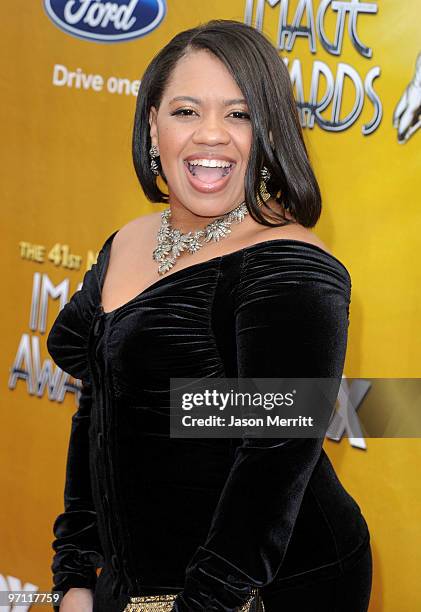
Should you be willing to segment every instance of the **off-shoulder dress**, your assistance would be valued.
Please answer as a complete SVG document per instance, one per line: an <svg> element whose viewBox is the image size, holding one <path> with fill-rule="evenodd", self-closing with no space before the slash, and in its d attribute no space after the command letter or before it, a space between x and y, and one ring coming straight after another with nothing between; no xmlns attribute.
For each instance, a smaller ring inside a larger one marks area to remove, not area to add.
<svg viewBox="0 0 421 612"><path fill-rule="evenodd" d="M115 233L101 247L97 261L85 275L82 286L59 312L46 340L49 353L59 368L82 383L79 406L72 418L65 479L64 510L54 522L53 590L66 592L72 587L90 587L94 592L94 612L121 612L131 595L181 591L173 610L180 612L209 610L231 612L245 602L252 587L259 587L266 603L279 591L279 605L269 609L282 611L282 589L342 575L369 548L369 529L358 504L340 482L319 438L262 439L256 446L246 438L170 438L168 416L170 377L337 377L339 382L343 374L348 334L351 279L347 268L335 257L314 244L290 239L272 239L171 272L113 311L104 313L100 298Z"/></svg>

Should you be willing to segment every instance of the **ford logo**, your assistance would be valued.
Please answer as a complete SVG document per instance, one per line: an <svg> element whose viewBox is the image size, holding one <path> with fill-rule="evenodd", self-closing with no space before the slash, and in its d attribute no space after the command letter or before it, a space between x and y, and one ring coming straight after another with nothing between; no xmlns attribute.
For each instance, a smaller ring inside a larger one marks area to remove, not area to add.
<svg viewBox="0 0 421 612"><path fill-rule="evenodd" d="M76 37L101 42L122 42L143 36L154 30L164 18L166 11L165 0L113 0L113 2L97 0L44 0L44 7L47 14L54 24L64 31Z"/></svg>

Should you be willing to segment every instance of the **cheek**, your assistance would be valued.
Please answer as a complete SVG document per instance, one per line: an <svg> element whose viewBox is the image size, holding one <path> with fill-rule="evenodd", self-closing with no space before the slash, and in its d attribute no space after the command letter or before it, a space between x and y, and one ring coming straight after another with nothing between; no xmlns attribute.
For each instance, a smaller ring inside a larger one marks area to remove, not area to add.
<svg viewBox="0 0 421 612"><path fill-rule="evenodd" d="M185 130L177 130L168 128L161 131L159 137L159 145L161 156L161 163L170 170L178 166L188 143L189 137L185 135Z"/></svg>
<svg viewBox="0 0 421 612"><path fill-rule="evenodd" d="M237 145L238 149L241 153L242 158L245 165L247 164L250 154L252 142L252 135L251 130L246 133L239 134L237 140Z"/></svg>
<svg viewBox="0 0 421 612"><path fill-rule="evenodd" d="M172 123L161 124L158 135L159 137L159 141L165 149L174 150L183 143L184 143L190 139L192 135L192 130L187 125Z"/></svg>

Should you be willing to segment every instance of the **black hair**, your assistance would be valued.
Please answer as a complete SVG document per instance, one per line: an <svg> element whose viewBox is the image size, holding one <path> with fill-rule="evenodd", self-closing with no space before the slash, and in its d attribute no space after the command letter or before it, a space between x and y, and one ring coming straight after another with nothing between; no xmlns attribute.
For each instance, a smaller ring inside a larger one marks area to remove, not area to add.
<svg viewBox="0 0 421 612"><path fill-rule="evenodd" d="M196 50L207 50L223 62L236 82L248 104L253 135L248 164L245 175L245 203L252 218L261 224L274 227L289 224L283 213L282 207L289 210L296 222L306 227L313 227L321 215L321 196L319 186L311 166L303 135L288 69L274 46L266 36L251 26L238 21L217 19L179 33L162 48L149 64L143 76L137 98L132 141L132 153L135 170L143 191L150 201L168 203L169 197L158 187L157 178L151 171L149 150L151 146L149 127L149 115L151 106L159 108L166 85L177 62L189 53ZM280 205L273 220L280 219L281 223L270 223L262 213L262 208L273 209L266 206L258 196L261 180L261 170L265 166L271 174L265 188ZM161 175L166 183L159 160L156 158ZM273 145L269 136L270 130L273 138Z"/></svg>

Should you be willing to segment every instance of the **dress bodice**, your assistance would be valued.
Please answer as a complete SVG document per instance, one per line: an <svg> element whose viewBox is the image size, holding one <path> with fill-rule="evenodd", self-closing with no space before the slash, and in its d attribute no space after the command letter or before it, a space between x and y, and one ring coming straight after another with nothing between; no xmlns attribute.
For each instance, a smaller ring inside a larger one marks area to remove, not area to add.
<svg viewBox="0 0 421 612"><path fill-rule="evenodd" d="M69 442L69 453L76 453L75 443L83 444L89 475L80 461L67 474L67 485L72 494L65 497L65 512L56 519L55 588L63 590L75 583L95 584L92 556L80 562L86 543L79 534L88 523L90 543L114 573L113 594L152 592L163 587L184 589L175 607L178 611L202 609L212 601L215 609L227 612L244 602L252 586L267 588L273 582L316 571L332 575L368 538L367 526L356 502L342 487L319 439L267 439L259 448L237 439L174 439L169 436L168 414L170 378L243 377L334 377L341 381L346 353L351 283L349 272L337 258L315 245L285 238L266 241L170 273L113 311L104 313L100 300L115 231L105 242L94 265L85 275L82 285L56 317L46 344L56 364L70 375L83 381L91 402L81 396L86 418ZM71 541L78 563L78 572L63 568L59 554Z"/></svg>

